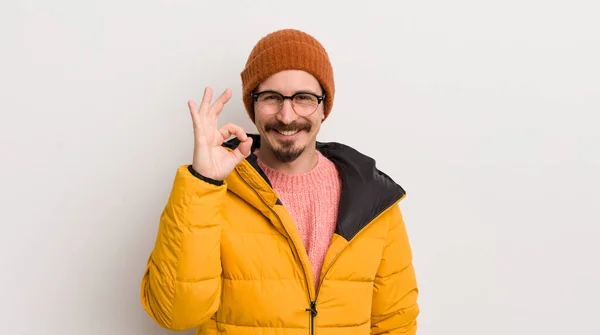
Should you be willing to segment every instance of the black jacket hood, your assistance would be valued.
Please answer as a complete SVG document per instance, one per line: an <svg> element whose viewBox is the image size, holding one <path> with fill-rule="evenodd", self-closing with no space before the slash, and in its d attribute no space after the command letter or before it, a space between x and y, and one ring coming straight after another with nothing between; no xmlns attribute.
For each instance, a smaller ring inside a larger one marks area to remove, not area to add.
<svg viewBox="0 0 600 335"><path fill-rule="evenodd" d="M335 142L317 142L316 148L326 157L334 163L340 175L342 187L336 229L336 233L349 241L362 229L383 212L402 198L405 194L404 189L384 173L377 168L375 160L361 153L349 146ZM249 162L270 185L271 184L263 170L258 166L256 155L252 153L246 158ZM253 138L252 152L260 147L260 136L256 134L247 134ZM222 145L234 150L240 142L237 138L232 138ZM282 203L278 201L279 206Z"/></svg>

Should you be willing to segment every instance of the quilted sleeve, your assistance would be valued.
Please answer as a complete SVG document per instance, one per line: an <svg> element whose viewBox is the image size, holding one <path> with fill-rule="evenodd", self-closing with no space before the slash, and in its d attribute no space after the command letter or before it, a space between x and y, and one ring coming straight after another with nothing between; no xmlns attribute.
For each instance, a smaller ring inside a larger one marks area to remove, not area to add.
<svg viewBox="0 0 600 335"><path fill-rule="evenodd" d="M415 273L412 263L412 253L407 233L400 208L396 206L391 209L388 235L382 259L374 282L372 306L372 321L371 334L392 334L415 335L417 328L417 318L419 311L417 300L418 290Z"/></svg>
<svg viewBox="0 0 600 335"><path fill-rule="evenodd" d="M170 330L182 330L195 328L213 316L219 307L221 290L221 266L220 243L223 218L220 209L226 194L226 183L213 183L195 176L188 166L182 166L177 170L170 196L160 218L158 231L154 246L148 260L141 284L141 302L144 309L159 325Z"/></svg>

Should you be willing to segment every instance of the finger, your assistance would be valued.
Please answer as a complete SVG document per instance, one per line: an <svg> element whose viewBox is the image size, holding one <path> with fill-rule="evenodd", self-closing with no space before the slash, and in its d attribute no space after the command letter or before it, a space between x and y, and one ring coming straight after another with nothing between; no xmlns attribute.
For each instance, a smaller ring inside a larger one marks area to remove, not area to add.
<svg viewBox="0 0 600 335"><path fill-rule="evenodd" d="M251 151L252 143L253 139L249 136L244 142L243 140L233 152L237 151L242 158L245 158L249 156Z"/></svg>
<svg viewBox="0 0 600 335"><path fill-rule="evenodd" d="M224 107L225 104L230 100L232 95L231 90L227 89L217 98L217 99L211 108L211 112L218 116L222 111Z"/></svg>
<svg viewBox="0 0 600 335"><path fill-rule="evenodd" d="M192 100L189 100L188 102L188 106L194 125L197 121L196 117L198 108L196 102Z"/></svg>
<svg viewBox="0 0 600 335"><path fill-rule="evenodd" d="M211 87L206 87L204 91L202 102L202 104L209 104L209 106L212 99L213 91Z"/></svg>
<svg viewBox="0 0 600 335"><path fill-rule="evenodd" d="M188 106L192 115L192 117L200 111L199 109L204 107L208 108L212 99L212 88L210 87L205 87L202 99L200 104L200 108L195 101L191 100L188 101Z"/></svg>
<svg viewBox="0 0 600 335"><path fill-rule="evenodd" d="M210 108L210 106L213 94L213 91L211 87L205 87L201 103L198 110L198 113L203 114L205 114L209 112Z"/></svg>
<svg viewBox="0 0 600 335"><path fill-rule="evenodd" d="M226 140L222 137L218 137L217 135L216 139L217 143L217 146L222 146L225 141Z"/></svg>
<svg viewBox="0 0 600 335"><path fill-rule="evenodd" d="M221 134L224 140L228 139L231 135L235 135L240 141L245 141L248 137L245 131L240 127L234 124L230 123L228 123L220 128L219 131Z"/></svg>

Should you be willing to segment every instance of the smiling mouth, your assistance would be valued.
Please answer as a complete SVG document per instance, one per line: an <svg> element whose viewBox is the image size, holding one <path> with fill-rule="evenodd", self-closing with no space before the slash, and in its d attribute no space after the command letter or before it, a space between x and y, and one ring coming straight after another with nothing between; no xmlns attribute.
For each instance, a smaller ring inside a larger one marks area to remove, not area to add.
<svg viewBox="0 0 600 335"><path fill-rule="evenodd" d="M275 130L276 132L285 136L292 136L298 133L300 131L298 130L290 130L284 131L286 130Z"/></svg>

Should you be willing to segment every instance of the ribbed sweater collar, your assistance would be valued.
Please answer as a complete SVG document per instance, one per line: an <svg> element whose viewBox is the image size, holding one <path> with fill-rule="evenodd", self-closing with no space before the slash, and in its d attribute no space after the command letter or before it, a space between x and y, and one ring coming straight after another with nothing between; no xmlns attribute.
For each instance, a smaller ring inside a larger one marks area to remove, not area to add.
<svg viewBox="0 0 600 335"><path fill-rule="evenodd" d="M258 164L268 177L274 188L284 192L298 192L315 187L322 187L327 178L332 178L332 170L335 171L335 166L330 162L317 150L317 164L311 170L304 173L292 174L276 170L268 166L258 158L257 161Z"/></svg>

